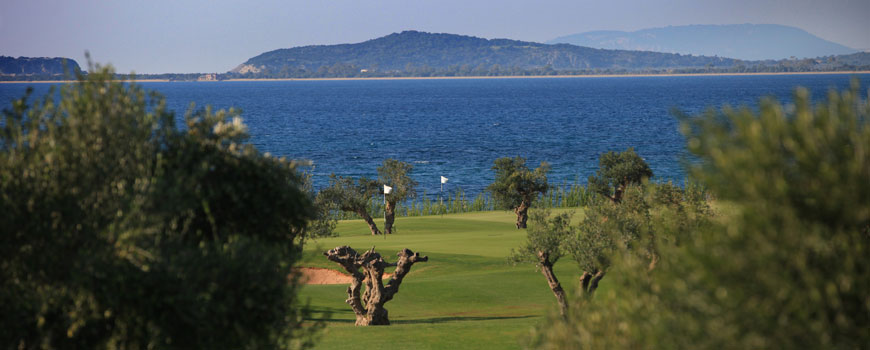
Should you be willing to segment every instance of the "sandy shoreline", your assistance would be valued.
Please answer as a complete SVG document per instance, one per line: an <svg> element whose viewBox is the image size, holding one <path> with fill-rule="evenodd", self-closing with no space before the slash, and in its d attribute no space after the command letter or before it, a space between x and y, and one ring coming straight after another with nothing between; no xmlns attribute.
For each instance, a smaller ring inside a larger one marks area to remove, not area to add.
<svg viewBox="0 0 870 350"><path fill-rule="evenodd" d="M769 72L747 73L692 73L672 74L668 73L656 74L608 74L586 75L555 75L533 76L463 76L459 77L453 76L419 77L355 77L333 78L292 78L258 79L230 79L218 81L179 81L183 82L201 82L206 83L221 82L246 82L269 81L342 81L365 80L433 80L456 79L531 79L554 78L566 79L571 78L616 78L623 77L627 78L634 77L687 77L710 76L762 76L785 75L812 75L835 74L843 75L870 74L870 71L833 71L831 72ZM29 83L44 83L57 84L75 82L74 80L50 80L46 81L0 81L0 84ZM137 79L132 81L139 83L160 82L176 82L165 79Z"/></svg>

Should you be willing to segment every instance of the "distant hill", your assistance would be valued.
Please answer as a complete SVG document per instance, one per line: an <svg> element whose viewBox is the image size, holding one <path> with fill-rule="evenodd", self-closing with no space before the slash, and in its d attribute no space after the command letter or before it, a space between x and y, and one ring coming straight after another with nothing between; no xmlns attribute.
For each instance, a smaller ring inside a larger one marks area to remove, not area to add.
<svg viewBox="0 0 870 350"><path fill-rule="evenodd" d="M0 56L0 75L13 76L52 76L65 74L65 67L70 73L80 71L80 67L76 61L68 58L20 57L16 58L7 56Z"/></svg>
<svg viewBox="0 0 870 350"><path fill-rule="evenodd" d="M646 29L632 32L612 31L594 31L560 37L548 42L552 44L563 43L605 49L637 50L738 58L744 60L772 60L786 59L791 57L802 58L849 54L857 52L857 50L817 37L801 29L789 26L769 24L735 24L733 25L693 25Z"/></svg>
<svg viewBox="0 0 870 350"><path fill-rule="evenodd" d="M554 45L505 39L485 39L471 36L405 31L360 43L350 44L305 46L270 51L251 58L230 72L240 74L263 74L271 76L298 75L302 72L325 72L331 69L348 73L352 69L383 72L422 71L430 70L444 72L454 71L459 75L472 71L492 71L541 69L550 70L583 70L604 69L631 70L685 67L722 67L734 65L735 60L726 58L690 56L665 53L597 49L565 44Z"/></svg>

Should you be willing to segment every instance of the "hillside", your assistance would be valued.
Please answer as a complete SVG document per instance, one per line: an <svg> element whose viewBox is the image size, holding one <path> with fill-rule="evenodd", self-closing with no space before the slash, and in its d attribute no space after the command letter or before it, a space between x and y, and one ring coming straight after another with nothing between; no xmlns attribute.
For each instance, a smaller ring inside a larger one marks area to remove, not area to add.
<svg viewBox="0 0 870 350"><path fill-rule="evenodd" d="M80 71L78 63L74 60L66 58L24 57L20 57L16 58L7 56L0 56L0 75L17 76L52 76L65 74L65 69L70 72Z"/></svg>
<svg viewBox="0 0 870 350"><path fill-rule="evenodd" d="M560 37L547 42L553 44L564 43L603 49L638 50L736 58L744 60L759 60L797 58L811 58L823 56L851 54L856 50L818 37L798 28L788 26L769 24L736 24L734 25L699 25L673 26L640 30L632 32L614 31L594 31Z"/></svg>
<svg viewBox="0 0 870 350"><path fill-rule="evenodd" d="M736 61L727 58L688 56L675 54L618 50L604 50L565 44L552 45L504 39L486 39L470 36L406 31L354 44L304 46L266 52L250 59L231 71L235 73L274 74L282 73L293 74L302 71L346 70L350 69L385 72L419 70L454 70L459 73L475 70L526 70L536 68L564 70L620 69L629 71L641 69L732 66Z"/></svg>

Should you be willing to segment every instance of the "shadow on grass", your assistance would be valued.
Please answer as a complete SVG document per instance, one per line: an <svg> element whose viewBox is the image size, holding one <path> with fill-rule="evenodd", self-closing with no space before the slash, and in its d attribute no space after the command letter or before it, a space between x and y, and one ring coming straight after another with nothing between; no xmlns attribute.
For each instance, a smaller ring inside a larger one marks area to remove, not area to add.
<svg viewBox="0 0 870 350"><path fill-rule="evenodd" d="M391 320L391 324L431 324L455 322L502 320L515 319L522 319L536 317L531 315L526 315L522 316L452 316L428 318L423 319L401 320ZM322 321L328 323L355 323L355 319L337 319L315 318L308 318L305 320L314 321Z"/></svg>
<svg viewBox="0 0 870 350"><path fill-rule="evenodd" d="M399 320L391 321L391 323L398 324L431 324L462 321L480 321L497 320L518 319L531 318L536 316L527 315L522 316L450 316L408 320Z"/></svg>

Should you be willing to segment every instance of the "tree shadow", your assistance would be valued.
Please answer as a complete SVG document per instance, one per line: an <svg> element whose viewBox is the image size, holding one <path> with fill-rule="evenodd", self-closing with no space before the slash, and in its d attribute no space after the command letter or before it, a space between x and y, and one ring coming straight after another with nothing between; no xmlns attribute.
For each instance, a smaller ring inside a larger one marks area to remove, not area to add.
<svg viewBox="0 0 870 350"><path fill-rule="evenodd" d="M391 324L434 324L452 322L484 321L495 320L522 319L536 317L532 315L525 315L521 316L452 316L428 318L423 319L401 320L390 320ZM305 318L309 321L321 321L327 323L347 323L354 324L356 319L314 318Z"/></svg>
<svg viewBox="0 0 870 350"><path fill-rule="evenodd" d="M323 318L305 318L305 321L314 321L323 322L327 324L334 323L346 323L353 324L355 323L355 319L345 319Z"/></svg>
<svg viewBox="0 0 870 350"><path fill-rule="evenodd" d="M536 316L528 315L521 316L450 316L408 320L391 320L391 323L396 324L431 324L462 321L479 321L496 320L519 319L531 318Z"/></svg>

